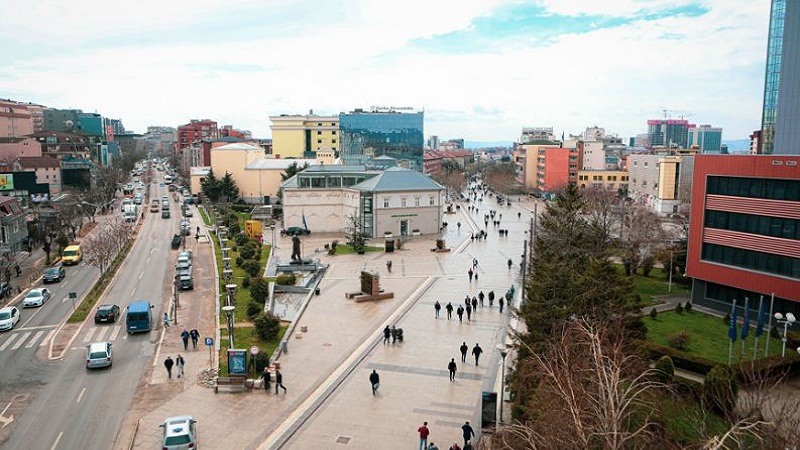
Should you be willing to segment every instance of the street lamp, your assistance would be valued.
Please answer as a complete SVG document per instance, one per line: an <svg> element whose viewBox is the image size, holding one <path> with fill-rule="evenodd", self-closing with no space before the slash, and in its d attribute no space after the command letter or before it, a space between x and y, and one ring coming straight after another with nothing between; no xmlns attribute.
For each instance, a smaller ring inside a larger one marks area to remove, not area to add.
<svg viewBox="0 0 800 450"><path fill-rule="evenodd" d="M672 238L670 241L670 258L669 271L668 288L668 292L671 293L672 284L673 270L673 260L674 244Z"/></svg>
<svg viewBox="0 0 800 450"><path fill-rule="evenodd" d="M226 305L228 306L222 306L222 310L226 313L227 317L227 325L229 336L229 349L234 349L233 326L233 316L234 318L233 311L235 310L235 306Z"/></svg>
<svg viewBox="0 0 800 450"><path fill-rule="evenodd" d="M778 323L779 324L783 324L784 328L782 340L782 352L781 356L784 357L786 348L788 327L796 321L794 314L790 312L785 314L785 315L779 312L775 312L774 316Z"/></svg>
<svg viewBox="0 0 800 450"><path fill-rule="evenodd" d="M501 375L501 384L499 404L500 406L499 423L503 423L503 409L505 382L505 362L508 352L507 348L498 345L498 349L502 358Z"/></svg>

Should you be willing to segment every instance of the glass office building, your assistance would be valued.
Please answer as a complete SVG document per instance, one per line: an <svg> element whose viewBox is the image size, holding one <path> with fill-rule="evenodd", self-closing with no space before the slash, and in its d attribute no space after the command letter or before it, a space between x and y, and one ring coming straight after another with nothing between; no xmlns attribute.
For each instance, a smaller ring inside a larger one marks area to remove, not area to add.
<svg viewBox="0 0 800 450"><path fill-rule="evenodd" d="M421 171L424 140L423 124L424 120L424 112L400 112L393 110L367 112L359 109L348 113L339 113L339 128L341 143L341 156L346 164L353 164L364 163L373 157L387 156L406 161L409 168Z"/></svg>

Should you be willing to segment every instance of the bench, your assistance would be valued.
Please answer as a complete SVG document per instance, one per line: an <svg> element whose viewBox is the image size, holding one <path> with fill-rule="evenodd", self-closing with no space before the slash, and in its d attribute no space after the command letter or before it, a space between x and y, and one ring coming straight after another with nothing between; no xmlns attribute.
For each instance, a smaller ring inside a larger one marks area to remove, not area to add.
<svg viewBox="0 0 800 450"><path fill-rule="evenodd" d="M215 394L219 392L219 387L227 387L232 390L244 391L246 388L246 376L242 375L233 375L226 377L216 377L214 389Z"/></svg>

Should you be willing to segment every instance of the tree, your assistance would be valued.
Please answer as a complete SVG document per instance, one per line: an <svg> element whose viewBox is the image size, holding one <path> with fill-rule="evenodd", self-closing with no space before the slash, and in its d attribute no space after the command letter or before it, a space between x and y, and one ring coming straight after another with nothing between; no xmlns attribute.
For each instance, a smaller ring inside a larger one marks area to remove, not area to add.
<svg viewBox="0 0 800 450"><path fill-rule="evenodd" d="M90 264L100 269L101 275L104 275L110 264L128 240L133 230L133 223L123 221L119 216L114 216L107 221L101 228L96 230L83 241L82 246L85 260Z"/></svg>
<svg viewBox="0 0 800 450"><path fill-rule="evenodd" d="M36 241L40 242L45 255L45 262L48 266L51 262L51 258L52 244L57 237L60 229L58 225L58 220L56 215L52 213L45 215L38 212L36 219L29 226L29 235Z"/></svg>
<svg viewBox="0 0 800 450"><path fill-rule="evenodd" d="M232 203L239 199L239 189L230 173L226 172L222 179L220 180L218 185L220 196L228 203Z"/></svg>
<svg viewBox="0 0 800 450"><path fill-rule="evenodd" d="M285 181L302 171L309 167L309 165L306 161L303 166L299 166L297 162L293 162L291 165L286 168L284 173L281 176L282 181Z"/></svg>
<svg viewBox="0 0 800 450"><path fill-rule="evenodd" d="M213 203L219 201L221 195L220 182L216 178L213 172L213 169L209 169L209 173L201 182L201 191L203 195Z"/></svg>
<svg viewBox="0 0 800 450"><path fill-rule="evenodd" d="M366 237L362 229L361 221L359 215L351 215L349 218L349 222L346 228L346 232L348 233L348 237L347 244L353 247L356 252L363 252L365 245Z"/></svg>
<svg viewBox="0 0 800 450"><path fill-rule="evenodd" d="M251 300L262 305L264 305L269 294L269 282L265 279L261 277L257 277L251 282L250 291Z"/></svg>
<svg viewBox="0 0 800 450"><path fill-rule="evenodd" d="M496 164L486 168L483 175L483 181L494 191L503 194L509 194L517 187L516 172L516 164L509 162L507 163Z"/></svg>
<svg viewBox="0 0 800 450"><path fill-rule="evenodd" d="M627 218L627 232L620 237L619 250L625 269L626 275L633 275L644 259L653 256L659 248L663 246L666 240L666 235L657 216L647 208L639 206L633 209L632 213Z"/></svg>
<svg viewBox="0 0 800 450"><path fill-rule="evenodd" d="M277 337L280 329L280 319L271 312L265 312L257 315L253 320L254 327L257 334L265 341L271 341Z"/></svg>

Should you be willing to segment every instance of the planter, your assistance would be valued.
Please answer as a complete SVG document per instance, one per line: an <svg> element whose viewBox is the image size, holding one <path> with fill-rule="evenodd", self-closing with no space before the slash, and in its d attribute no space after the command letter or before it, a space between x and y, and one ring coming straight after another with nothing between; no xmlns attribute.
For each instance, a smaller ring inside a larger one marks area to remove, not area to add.
<svg viewBox="0 0 800 450"><path fill-rule="evenodd" d="M420 236L421 234L419 230L412 230L412 236Z"/></svg>
<svg viewBox="0 0 800 450"><path fill-rule="evenodd" d="M391 238L393 237L393 233L391 232L384 232L384 237L387 238Z"/></svg>

